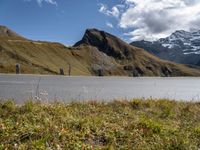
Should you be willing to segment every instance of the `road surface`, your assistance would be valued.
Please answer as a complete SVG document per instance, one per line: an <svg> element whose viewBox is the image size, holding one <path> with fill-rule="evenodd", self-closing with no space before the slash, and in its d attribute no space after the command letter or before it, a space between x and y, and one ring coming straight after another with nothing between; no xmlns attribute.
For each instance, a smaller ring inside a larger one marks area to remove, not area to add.
<svg viewBox="0 0 200 150"><path fill-rule="evenodd" d="M54 76L48 76L26 75L10 75L0 74L0 98L4 100L7 99L14 99L18 103L22 103L28 99L40 99L43 101L60 101L69 102L74 101L97 100L102 100L104 101L117 99L121 98L125 99L138 98L164 98L178 100L196 101L200 100L200 78L195 78L189 77L183 78L179 77L175 78L144 77L143 78L121 77L76 77Z"/></svg>

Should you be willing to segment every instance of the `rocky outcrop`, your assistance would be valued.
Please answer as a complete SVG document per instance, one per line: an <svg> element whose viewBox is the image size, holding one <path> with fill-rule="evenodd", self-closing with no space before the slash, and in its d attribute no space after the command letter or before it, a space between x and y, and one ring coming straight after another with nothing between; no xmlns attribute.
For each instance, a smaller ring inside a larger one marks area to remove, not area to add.
<svg viewBox="0 0 200 150"><path fill-rule="evenodd" d="M77 42L74 46L77 47L75 46L85 45L89 45L93 46L98 47L99 50L103 52L109 56L111 56L117 59L124 59L129 58L130 60L130 52L128 44L124 42L120 39L115 36L112 35L103 31L102 31L95 29L87 29L81 41Z"/></svg>

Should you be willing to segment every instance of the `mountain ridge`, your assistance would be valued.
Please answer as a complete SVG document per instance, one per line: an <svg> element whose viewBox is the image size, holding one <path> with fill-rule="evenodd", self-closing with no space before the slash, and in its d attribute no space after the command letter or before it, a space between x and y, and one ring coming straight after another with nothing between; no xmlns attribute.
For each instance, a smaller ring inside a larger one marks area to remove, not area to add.
<svg viewBox="0 0 200 150"><path fill-rule="evenodd" d="M91 45L99 48L99 50L105 53L110 56L116 57L120 59L125 59L127 57L128 53L128 50L126 53L126 50L128 46L128 44L123 41L115 36L108 33L104 31L102 31L94 28L92 29L88 29L86 30L84 35L82 39L73 46L77 47L75 46L86 45ZM115 43L116 44L112 44L110 40L109 41L110 37ZM122 50L123 48L124 52Z"/></svg>
<svg viewBox="0 0 200 150"><path fill-rule="evenodd" d="M0 72L9 73L15 73L15 64L20 63L22 68L22 73L56 74L59 74L59 69L63 67L66 73L69 65L72 67L72 71L71 75L98 75L100 69L104 75L131 76L200 76L200 69L190 68L183 65L161 60L155 56L150 54L143 49L132 46L113 35L101 30L95 29L87 29L81 41L77 42L73 47L67 47L59 43L46 42L38 41L34 41L26 39L20 40L13 40L11 36L4 35L0 36L0 51L2 55L0 55Z"/></svg>
<svg viewBox="0 0 200 150"><path fill-rule="evenodd" d="M198 63L200 60L200 30L191 32L186 31L182 30L177 30L169 36L165 38L162 38L156 41L151 42L147 41L135 41L131 43L130 44L134 46L138 46L138 47L146 49L149 52L159 57L159 58L180 63L194 65L198 65Z"/></svg>

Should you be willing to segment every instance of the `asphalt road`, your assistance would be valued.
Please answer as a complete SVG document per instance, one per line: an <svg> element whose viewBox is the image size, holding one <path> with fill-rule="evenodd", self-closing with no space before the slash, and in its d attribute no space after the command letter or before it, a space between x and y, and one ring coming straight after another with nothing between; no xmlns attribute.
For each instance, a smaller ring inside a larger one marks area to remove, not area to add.
<svg viewBox="0 0 200 150"><path fill-rule="evenodd" d="M185 100L189 101L193 100L196 101L200 100L200 78L194 78L190 77L184 78L179 77L175 78L156 78L146 77L142 78L122 77L76 77L54 76L48 76L26 75L10 75L0 74L0 98L3 100L10 99L14 99L18 103L22 103L28 99L40 99L47 102L54 101L62 101L67 102L74 101L97 100L107 101L121 98L125 99L138 98L164 98L176 100Z"/></svg>

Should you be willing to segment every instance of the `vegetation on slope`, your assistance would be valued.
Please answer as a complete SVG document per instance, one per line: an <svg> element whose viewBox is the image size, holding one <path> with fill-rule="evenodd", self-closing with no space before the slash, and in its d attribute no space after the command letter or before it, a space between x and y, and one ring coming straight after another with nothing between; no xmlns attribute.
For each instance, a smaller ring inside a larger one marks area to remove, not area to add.
<svg viewBox="0 0 200 150"><path fill-rule="evenodd" d="M200 149L200 102L180 102L164 100L140 100L136 99L131 101L116 101L108 103L102 102L92 102L64 104L58 103L49 104L35 103L30 101L21 106L15 105L13 101L1 102L0 105L0 149L178 149L182 150L187 149Z"/></svg>
<svg viewBox="0 0 200 150"><path fill-rule="evenodd" d="M71 75L95 75L95 69L97 70L99 65L100 65L103 54L95 48L89 46L85 46L78 48L70 48L58 43L43 42L39 41L38 42L34 41L26 40L18 40L11 38L0 37L0 73L15 73L15 65L19 63L22 69L22 73L41 74L59 74L59 68L63 68L66 74L68 74L69 63L71 66ZM112 59L105 56L104 59L106 60L104 64L105 66L112 65L114 66L112 74L115 74L115 70L119 72L116 74L123 74L123 70L119 68L116 64Z"/></svg>
<svg viewBox="0 0 200 150"><path fill-rule="evenodd" d="M200 70L196 68L190 68L186 66L165 61L161 60L142 49L134 47L128 44L116 37L108 33L94 29L88 29L84 35L82 40L75 45L75 47L68 47L63 45L59 43L36 41L29 40L22 37L17 34L11 30L5 27L0 26L0 73L15 73L15 64L21 64L21 73L42 74L59 74L60 67L64 69L65 74L68 74L69 64L71 67L71 75L98 75L99 71L103 71L103 75L112 75L135 76L200 76Z"/></svg>

